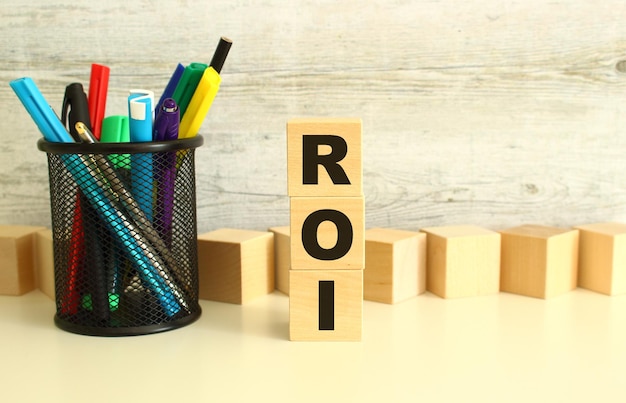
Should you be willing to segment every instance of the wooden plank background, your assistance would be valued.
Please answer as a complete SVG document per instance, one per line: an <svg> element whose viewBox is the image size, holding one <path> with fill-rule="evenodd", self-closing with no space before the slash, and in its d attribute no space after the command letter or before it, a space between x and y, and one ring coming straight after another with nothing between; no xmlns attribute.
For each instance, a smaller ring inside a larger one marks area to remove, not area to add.
<svg viewBox="0 0 626 403"><path fill-rule="evenodd" d="M28 2L0 1L0 224L50 225L46 156L35 148L40 135L8 85L9 80L31 75L58 113L66 84L77 80L87 84L92 61L112 67L107 114L125 113L129 88L148 88L160 94L177 62L209 61L220 35L228 36L235 42L223 71L221 90L201 130L206 143L197 153L198 231L203 232L222 227L260 229L288 223L285 126L287 119L304 116L353 116L363 118L366 225L408 229L450 224L475 224L495 229L525 223L566 226L599 221L626 221L626 3L622 0L593 1L485 0L472 2L425 0L317 0L214 1L196 0L146 1L56 1L32 0Z"/></svg>

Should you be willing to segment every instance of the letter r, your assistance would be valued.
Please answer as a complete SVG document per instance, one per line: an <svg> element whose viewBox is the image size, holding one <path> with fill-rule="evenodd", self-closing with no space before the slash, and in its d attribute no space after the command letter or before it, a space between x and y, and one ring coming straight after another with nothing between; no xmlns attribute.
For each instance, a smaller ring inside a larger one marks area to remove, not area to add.
<svg viewBox="0 0 626 403"><path fill-rule="evenodd" d="M339 161L343 160L347 154L348 149L345 139L336 135L303 135L303 168L303 184L318 184L318 165L324 166L334 185L349 185L350 181L346 174L345 170L339 165ZM318 151L319 145L326 145L331 147L331 151L329 154L319 155Z"/></svg>

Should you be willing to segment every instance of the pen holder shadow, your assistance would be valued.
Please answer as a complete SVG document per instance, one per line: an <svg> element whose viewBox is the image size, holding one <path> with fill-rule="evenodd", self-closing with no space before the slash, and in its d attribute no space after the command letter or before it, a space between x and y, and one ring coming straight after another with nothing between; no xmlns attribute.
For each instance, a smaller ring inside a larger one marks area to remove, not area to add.
<svg viewBox="0 0 626 403"><path fill-rule="evenodd" d="M47 153L49 174L55 280L56 326L69 332L97 336L127 336L154 333L175 329L191 323L201 315L201 309L198 303L197 230L194 150L203 144L202 136L164 142L134 143L55 143L39 140L38 149Z"/></svg>

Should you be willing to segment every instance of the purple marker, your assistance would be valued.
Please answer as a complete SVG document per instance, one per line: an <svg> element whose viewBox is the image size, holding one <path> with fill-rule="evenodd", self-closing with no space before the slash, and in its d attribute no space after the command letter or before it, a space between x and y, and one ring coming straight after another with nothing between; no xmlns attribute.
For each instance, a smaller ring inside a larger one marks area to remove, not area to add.
<svg viewBox="0 0 626 403"><path fill-rule="evenodd" d="M171 246L172 232L172 216L174 201L174 189L176 170L176 165L177 155L175 151L155 154L153 161L154 163L154 170L156 177L157 189L154 224L159 234L168 247ZM154 123L153 139L156 141L169 141L177 139L180 120L180 116L179 109L175 101L171 98L167 98L163 102Z"/></svg>
<svg viewBox="0 0 626 403"><path fill-rule="evenodd" d="M154 124L153 135L153 141L163 141L176 140L178 137L178 132L180 121L180 114L179 109L175 101L171 98L166 98L157 114Z"/></svg>

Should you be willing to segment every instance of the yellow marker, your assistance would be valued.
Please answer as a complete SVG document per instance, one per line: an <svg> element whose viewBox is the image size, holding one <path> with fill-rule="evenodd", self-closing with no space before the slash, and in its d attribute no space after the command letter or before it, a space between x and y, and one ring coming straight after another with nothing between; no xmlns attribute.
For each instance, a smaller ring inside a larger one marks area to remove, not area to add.
<svg viewBox="0 0 626 403"><path fill-rule="evenodd" d="M196 136L208 112L219 89L221 81L220 73L231 46L232 42L229 38L221 37L209 66L204 72L198 84L186 110L181 116L178 138L188 138Z"/></svg>
<svg viewBox="0 0 626 403"><path fill-rule="evenodd" d="M188 138L196 136L208 112L219 89L221 78L218 72L212 67L208 67L204 72L187 108L181 120L178 138Z"/></svg>

